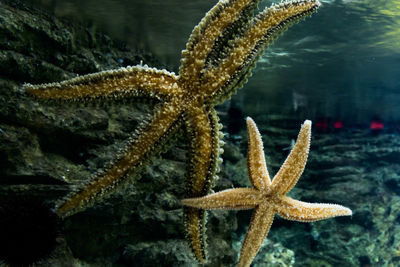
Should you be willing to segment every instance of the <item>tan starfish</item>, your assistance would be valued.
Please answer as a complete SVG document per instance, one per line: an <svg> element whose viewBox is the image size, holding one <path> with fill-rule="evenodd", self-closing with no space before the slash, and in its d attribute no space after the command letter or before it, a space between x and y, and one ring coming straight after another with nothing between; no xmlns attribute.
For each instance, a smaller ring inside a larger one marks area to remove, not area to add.
<svg viewBox="0 0 400 267"><path fill-rule="evenodd" d="M247 161L249 178L253 186L252 188L244 188L230 189L198 198L183 199L182 203L187 206L210 210L215 209L250 209L255 208L248 230L243 243L238 266L249 266L257 253L263 241L266 237L270 229L275 213L286 219L304 222L310 222L329 218L337 216L345 216L352 215L352 211L348 208L335 204L309 203L296 200L285 195L295 186L303 171L306 163L309 150L311 133L311 121L307 120L303 124L295 145L284 163L271 182L267 169L264 156L262 140L255 123L251 118L247 118L249 144Z"/></svg>
<svg viewBox="0 0 400 267"><path fill-rule="evenodd" d="M86 209L117 189L120 184L126 181L129 173L134 173L167 144L180 127L184 127L189 144L186 181L185 197L199 197L208 194L215 178L220 160L219 156L222 152L220 141L223 135L219 132L220 126L214 106L224 101L237 89L243 85L256 61L266 47L289 26L315 11L320 5L319 0L304 0L284 1L253 15L260 0L220 0L205 16L194 29L182 54L181 64L178 74L141 65L91 74L56 83L38 85L24 84L26 91L40 99L72 101L91 101L95 100L110 101L115 98L151 98L159 102L151 119L142 123L110 164L75 191L57 203L55 211L60 217L64 218ZM186 207L183 213L186 234L196 258L201 262L205 262L205 212L200 209Z"/></svg>

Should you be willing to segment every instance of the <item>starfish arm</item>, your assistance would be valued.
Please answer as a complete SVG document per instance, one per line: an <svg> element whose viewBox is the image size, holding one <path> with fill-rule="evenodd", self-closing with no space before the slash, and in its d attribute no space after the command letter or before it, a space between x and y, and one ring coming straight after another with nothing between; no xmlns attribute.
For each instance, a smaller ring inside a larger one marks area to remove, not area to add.
<svg viewBox="0 0 400 267"><path fill-rule="evenodd" d="M241 251L239 260L238 267L245 267L249 266L260 248L263 241L267 236L273 221L274 215L274 211L270 204L266 200L257 207L253 213L252 218L243 243Z"/></svg>
<svg viewBox="0 0 400 267"><path fill-rule="evenodd" d="M319 203L309 203L296 200L286 196L282 196L279 202L276 206L276 210L277 214L284 218L289 220L293 220L303 222L311 222L321 220L338 216L351 216L352 212L349 208L339 205L335 204Z"/></svg>
<svg viewBox="0 0 400 267"><path fill-rule="evenodd" d="M206 215L205 210L198 209L190 207L183 207L183 218L184 224L185 236L189 243L191 249L197 261L201 263L205 263L207 257L206 254L207 250L206 249L206 242L205 225Z"/></svg>
<svg viewBox="0 0 400 267"><path fill-rule="evenodd" d="M275 176L272 182L271 189L278 194L284 195L291 190L292 187L296 184L302 173L304 169L306 164L309 151L311 135L311 121L306 120L302 126L296 142L292 150L278 172Z"/></svg>
<svg viewBox="0 0 400 267"><path fill-rule="evenodd" d="M223 135L219 130L223 127L218 121L217 113L213 108L209 107L193 105L186 109L184 118L187 134L189 137L189 153L187 177L186 191L188 196L193 197L202 196L208 194L216 174L219 170L218 166L220 159L220 154L224 151L220 146Z"/></svg>
<svg viewBox="0 0 400 267"><path fill-rule="evenodd" d="M218 118L216 112L212 107L206 110L204 106L198 107L190 106L185 113L184 120L189 140L189 144L188 163L186 179L185 197L191 198L194 197L200 197L208 194L218 171L219 154L223 152L220 148L220 139L223 135L218 130L222 127L218 122ZM205 211L194 208L184 208L184 220L186 235L195 256L200 262L204 262L206 257L205 250L206 245L205 240Z"/></svg>
<svg viewBox="0 0 400 267"><path fill-rule="evenodd" d="M127 173L137 170L169 140L169 135L176 131L179 126L180 117L182 112L178 107L168 108L162 107L157 110L153 118L149 123L145 123L137 133L128 140L126 145L120 152L120 154L115 161L110 163L110 165L93 177L90 181L79 188L57 203L55 211L60 217L64 218L91 207L94 203L101 200L115 189L121 183L126 180Z"/></svg>
<svg viewBox="0 0 400 267"><path fill-rule="evenodd" d="M271 181L268 172L265 159L263 148L263 144L261 138L261 136L255 123L249 116L246 120L247 124L249 140L247 162L249 178L251 182L254 187L260 190L264 190L271 185Z"/></svg>
<svg viewBox="0 0 400 267"><path fill-rule="evenodd" d="M194 29L186 45L186 49L182 51L181 67L180 67L179 72L180 78L185 81L193 81L193 78L199 77L201 70L205 68L206 61L212 51L215 47L216 42L223 34L223 33L231 30L231 25L235 24L235 21L240 21L248 17L243 14L247 14L256 7L257 3L261 0L220 0L204 17Z"/></svg>
<svg viewBox="0 0 400 267"><path fill-rule="evenodd" d="M227 98L238 88L247 81L247 77L251 70L255 65L255 63L267 46L272 42L291 25L315 11L320 5L319 1L315 0L303 0L299 1L285 1L278 5L273 5L257 15L247 24L247 28L232 41L234 44L225 57L211 69L206 72L204 76L205 81L202 86L209 93L214 102L221 102Z"/></svg>
<svg viewBox="0 0 400 267"><path fill-rule="evenodd" d="M263 197L260 191L256 189L252 188L238 188L236 189L230 189L198 198L193 198L183 199L182 202L183 205L197 208L209 210L220 209L230 209L235 210L250 209L255 207L262 201Z"/></svg>
<svg viewBox="0 0 400 267"><path fill-rule="evenodd" d="M27 92L41 99L54 100L87 100L108 97L124 97L128 96L139 97L158 97L162 98L166 96L171 96L177 94L180 90L177 77L174 73L171 73L165 70L159 70L145 66L138 65L138 66L123 68L95 73L77 77L65 81L38 85L24 84L24 87Z"/></svg>

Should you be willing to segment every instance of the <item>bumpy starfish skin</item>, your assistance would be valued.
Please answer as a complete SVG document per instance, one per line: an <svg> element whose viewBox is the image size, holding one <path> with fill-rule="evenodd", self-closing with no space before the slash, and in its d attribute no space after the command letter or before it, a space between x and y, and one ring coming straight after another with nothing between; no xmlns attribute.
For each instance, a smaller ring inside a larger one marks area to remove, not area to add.
<svg viewBox="0 0 400 267"><path fill-rule="evenodd" d="M199 197L208 194L216 175L219 161L221 133L214 105L225 100L246 81L247 76L264 49L281 33L290 25L315 11L320 4L317 0L286 1L268 8L253 17L253 12L260 0L221 0L212 8L194 29L182 54L181 64L178 76L165 70L159 70L145 66L136 66L86 75L62 82L39 85L24 84L26 91L40 99L75 101L86 101L98 99L129 98L142 97L156 99L161 103L156 106L152 120L142 123L113 162L102 171L98 173L87 183L58 203L55 212L61 217L66 217L88 208L111 192L126 179L128 172L135 172L168 142L177 129L183 126L190 143L185 197ZM204 232L205 212L201 209L186 207L184 211L184 220L187 237L197 259L203 263L206 257Z"/></svg>
<svg viewBox="0 0 400 267"><path fill-rule="evenodd" d="M249 266L257 253L263 241L266 237L270 229L275 213L286 219L304 222L309 222L321 220L337 216L345 216L352 215L352 211L344 206L334 204L308 203L292 199L292 198L285 196L297 182L303 171L306 163L310 145L311 127L311 121L305 121L298 136L295 146L274 178L271 182L266 166L261 138L257 128L254 122L251 118L247 118L248 133L249 139L248 164L248 172L253 188L244 188L230 189L198 198L183 199L182 203L187 206L209 210L214 209L255 209L246 235L242 247L238 267Z"/></svg>

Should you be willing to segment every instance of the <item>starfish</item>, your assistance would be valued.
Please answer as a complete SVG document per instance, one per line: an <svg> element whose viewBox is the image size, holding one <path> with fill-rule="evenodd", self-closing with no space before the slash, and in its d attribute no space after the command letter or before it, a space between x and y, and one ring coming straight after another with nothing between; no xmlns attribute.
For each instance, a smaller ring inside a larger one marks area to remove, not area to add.
<svg viewBox="0 0 400 267"><path fill-rule="evenodd" d="M219 156L223 151L221 147L221 140L223 136L214 106L226 100L234 92L246 82L247 77L264 49L281 33L289 26L315 11L321 4L316 0L306 0L284 1L252 16L260 0L221 0L211 9L194 29L182 54L181 64L178 74L141 65L85 75L61 82L37 85L24 84L25 91L39 99L72 101L111 100L115 98L154 98L158 103L150 120L142 123L127 141L125 146L111 163L92 177L89 181L57 203L55 209L57 215L64 218L86 209L110 194L122 183L126 181L129 173L135 173L170 141L179 128L184 128L189 143L188 164L185 186L185 197L200 197L208 194L218 171ZM186 235L196 258L201 262L205 262L205 213L202 209L184 207L184 220Z"/></svg>
<svg viewBox="0 0 400 267"><path fill-rule="evenodd" d="M307 160L309 150L311 133L311 121L307 120L303 124L295 144L293 148L282 166L271 182L266 165L264 156L262 140L256 125L252 119L248 117L247 122L249 140L249 144L247 162L249 178L253 188L244 188L230 189L198 198L183 199L182 203L187 206L209 210L216 209L256 209L253 213L249 228L243 242L238 265L239 267L249 266L256 255L263 241L266 237L270 229L275 213L285 219L303 222L311 222L325 219L337 216L347 216L352 215L352 211L348 208L336 204L308 203L296 200L285 195L295 186L303 171Z"/></svg>

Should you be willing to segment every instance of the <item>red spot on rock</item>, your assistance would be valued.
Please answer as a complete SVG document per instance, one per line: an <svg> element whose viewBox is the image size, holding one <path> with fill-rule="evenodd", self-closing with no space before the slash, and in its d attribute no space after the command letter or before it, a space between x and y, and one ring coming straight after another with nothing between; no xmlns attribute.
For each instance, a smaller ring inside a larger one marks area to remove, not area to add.
<svg viewBox="0 0 400 267"><path fill-rule="evenodd" d="M370 129L373 130L380 130L384 129L384 123L380 121L375 120L371 122L370 125Z"/></svg>
<svg viewBox="0 0 400 267"><path fill-rule="evenodd" d="M325 121L317 121L315 124L316 129L319 130L326 130L328 127L328 123Z"/></svg>
<svg viewBox="0 0 400 267"><path fill-rule="evenodd" d="M335 129L342 129L343 127L344 126L342 121L335 121L334 126Z"/></svg>

